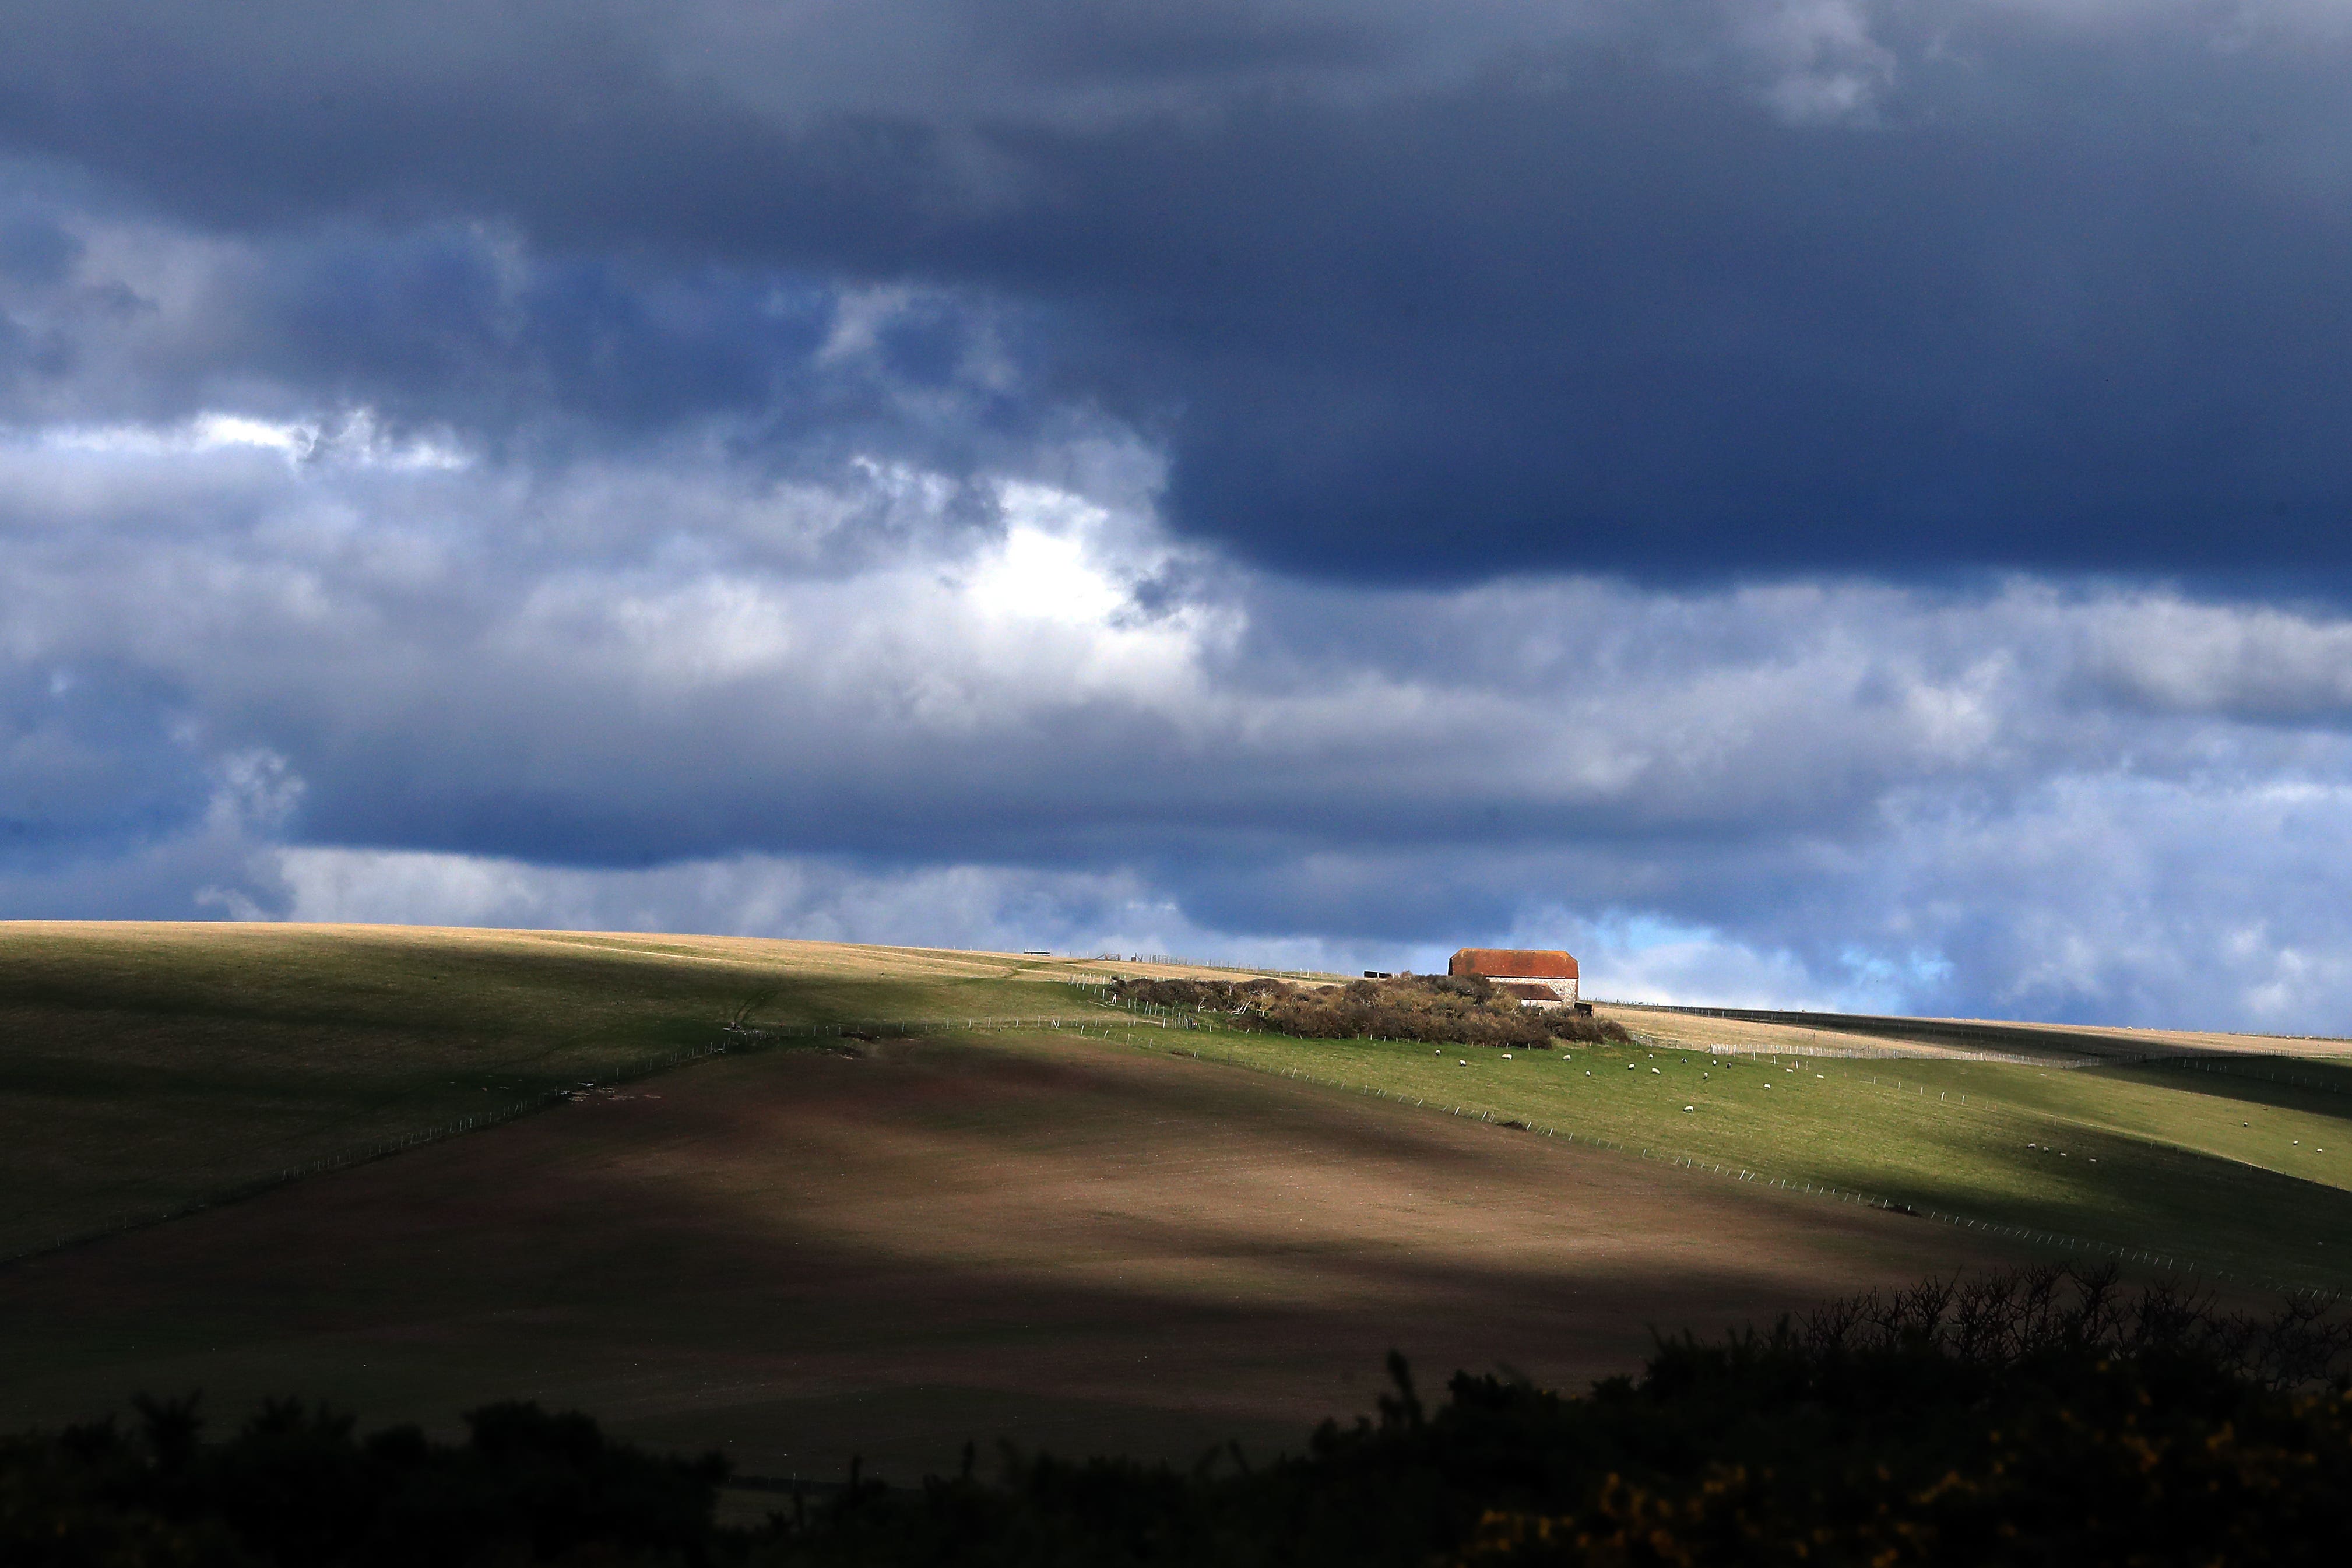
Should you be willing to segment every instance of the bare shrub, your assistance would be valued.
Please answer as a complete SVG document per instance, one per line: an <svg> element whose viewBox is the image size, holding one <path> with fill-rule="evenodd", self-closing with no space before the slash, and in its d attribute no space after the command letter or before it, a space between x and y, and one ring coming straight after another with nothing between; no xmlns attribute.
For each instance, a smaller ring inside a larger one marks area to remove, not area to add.
<svg viewBox="0 0 2352 1568"><path fill-rule="evenodd" d="M2112 1263L2076 1269L2052 1265L1951 1280L1927 1280L1899 1290L1873 1292L1825 1304L1793 1326L1798 1346L1813 1357L1921 1351L1969 1365L2007 1369L2054 1353L2140 1359L2194 1358L2273 1387L2309 1386L2352 1369L2352 1318L2335 1297L2315 1296L2288 1299L2265 1316L2223 1309L2210 1292L2164 1280L2127 1291Z"/></svg>
<svg viewBox="0 0 2352 1568"><path fill-rule="evenodd" d="M1360 980L1332 986L1298 986L1270 979L1239 983L1152 980L1120 982L1114 989L1118 999L1158 1007L1219 1014L1232 1026L1311 1038L1381 1038L1538 1050L1564 1042L1631 1041L1621 1025L1524 1006L1481 977L1401 975L1383 980Z"/></svg>

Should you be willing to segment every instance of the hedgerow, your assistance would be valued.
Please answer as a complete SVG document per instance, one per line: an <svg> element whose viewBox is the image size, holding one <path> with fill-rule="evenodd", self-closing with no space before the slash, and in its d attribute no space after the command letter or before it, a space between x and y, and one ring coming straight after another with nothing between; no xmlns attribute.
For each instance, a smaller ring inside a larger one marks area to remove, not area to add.
<svg viewBox="0 0 2352 1568"><path fill-rule="evenodd" d="M1270 979L1234 983L1175 980L1123 980L1112 987L1117 999L1219 1016L1225 1025L1309 1038L1384 1038L1445 1044L1540 1049L1563 1042L1631 1041L1622 1025L1562 1012L1525 1008L1482 976L1403 976L1325 986L1301 986Z"/></svg>
<svg viewBox="0 0 2352 1568"><path fill-rule="evenodd" d="M2301 1301L2257 1321L2169 1289L2120 1291L2112 1274L2039 1270L1857 1299L1758 1334L1662 1342L1644 1372L1571 1398L1507 1376L1455 1374L1444 1405L1425 1412L1400 1360L1376 1420L1323 1426L1301 1456L1260 1468L1202 1466L1188 1475L1115 1462L1014 1461L1001 1486L934 1479L918 1492L841 1498L822 1518L758 1543L764 1563L793 1568L895 1563L1018 1564L1451 1565L2336 1563L2352 1531L2352 1393L2347 1393L2345 1321L2324 1305Z"/></svg>
<svg viewBox="0 0 2352 1568"><path fill-rule="evenodd" d="M2039 1269L1853 1299L1758 1332L1662 1341L1643 1371L1570 1396L1513 1376L1455 1374L1438 1407L1425 1410L1401 1358L1375 1416L1320 1427L1298 1454L1253 1467L1230 1449L1188 1468L1008 1454L995 1480L963 1472L897 1489L858 1480L792 1501L759 1530L722 1530L711 1522L722 1461L660 1459L606 1438L588 1418L507 1404L474 1413L465 1443L436 1443L409 1426L358 1437L351 1419L295 1403L272 1404L224 1443L204 1444L192 1401L141 1402L139 1418L0 1440L0 1562L26 1568L336 1568L543 1563L731 1568L865 1568L868 1565L1467 1568L1501 1564L2080 1564L2204 1563L2334 1565L2352 1534L2352 1397L2346 1320L2330 1303L2303 1300L2254 1318L2169 1288L2122 1290L2113 1273Z"/></svg>

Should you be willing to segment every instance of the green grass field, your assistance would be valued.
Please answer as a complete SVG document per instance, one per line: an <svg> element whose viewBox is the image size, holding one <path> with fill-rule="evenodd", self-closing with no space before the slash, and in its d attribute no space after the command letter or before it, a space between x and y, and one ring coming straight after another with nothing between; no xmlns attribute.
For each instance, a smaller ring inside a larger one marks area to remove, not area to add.
<svg viewBox="0 0 2352 1568"><path fill-rule="evenodd" d="M1714 1058L1690 1048L1601 1047L1505 1054L1399 1042L1303 1040L1219 1031L1171 1037L1165 1043L1264 1070L1367 1088L1442 1112L1458 1107L1655 1154L1749 1170L1762 1177L1859 1192L1967 1218L2165 1255L2258 1283L2352 1289L2352 1068L2236 1058L2219 1072L2165 1066L2074 1070L1948 1059ZM2306 1083L2268 1082L2270 1071Z"/></svg>

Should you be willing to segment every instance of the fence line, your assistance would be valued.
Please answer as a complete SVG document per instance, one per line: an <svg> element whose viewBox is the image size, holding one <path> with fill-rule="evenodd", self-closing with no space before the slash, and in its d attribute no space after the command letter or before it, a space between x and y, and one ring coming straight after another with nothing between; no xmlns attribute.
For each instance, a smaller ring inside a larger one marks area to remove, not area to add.
<svg viewBox="0 0 2352 1568"><path fill-rule="evenodd" d="M2195 1065L2169 1050L2102 1056L2034 1056L1933 1046L1811 1045L1730 1042L1702 1044L1666 1040L1628 1030L1646 1048L1661 1050L1702 1049L1713 1055L1769 1057L1786 1056L1841 1059L1987 1062L2067 1071L2135 1065Z"/></svg>
<svg viewBox="0 0 2352 1568"><path fill-rule="evenodd" d="M2275 1072L2252 1072L2230 1061L2176 1058L2164 1059L2158 1064L2165 1067L2213 1073L2221 1076L2256 1079L2336 1094L2352 1093L2352 1085Z"/></svg>
<svg viewBox="0 0 2352 1568"><path fill-rule="evenodd" d="M792 1025L730 1026L727 1032L741 1039L766 1042L799 1040L909 1038L959 1033L1017 1029L1054 1030L1057 1031L1110 1027L1113 1023L1168 1029L1210 1031L1216 1026L1180 1015L1165 1018L1145 1016L1114 1020L1052 1015L994 1015L985 1016L857 1020Z"/></svg>
<svg viewBox="0 0 2352 1568"><path fill-rule="evenodd" d="M683 1047L603 1069L598 1079L551 1087L499 1107L359 1143L272 1172L234 1182L194 1198L138 1212L0 1256L0 1268L257 1196L302 1178L356 1167L411 1149L516 1120L579 1097L583 1090L632 1082L692 1061L781 1040L904 1036L1006 1028L1081 1029L1087 1021L1049 1015L858 1021L827 1024L722 1026L726 1039L698 1047ZM1139 1017L1133 1023L1154 1027L1202 1027L1191 1020L1175 1026L1157 1018Z"/></svg>
<svg viewBox="0 0 2352 1568"><path fill-rule="evenodd" d="M257 1196L302 1178L352 1168L486 1127L506 1123L580 1097L582 1090L635 1081L688 1063L729 1052L726 1042L698 1047L684 1047L606 1068L599 1078L550 1088L499 1107L359 1143L273 1172L238 1181L198 1197L139 1213L0 1256L0 1268Z"/></svg>
<svg viewBox="0 0 2352 1568"><path fill-rule="evenodd" d="M683 1047L601 1069L598 1078L548 1088L498 1107L358 1143L275 1171L236 1181L195 1197L134 1213L0 1256L0 1268L257 1196L303 1178L352 1168L409 1150L519 1119L579 1097L583 1090L632 1082L696 1060L777 1041L931 1034L1017 1028L1081 1029L1085 1021L1051 1015L858 1021L829 1024L722 1026L723 1040L698 1047ZM1164 1028L1204 1026L1190 1020L1178 1024L1140 1016L1134 1024Z"/></svg>
<svg viewBox="0 0 2352 1568"><path fill-rule="evenodd" d="M2048 1058L2034 1058L1994 1052L1937 1049L1927 1051L1865 1046L1798 1046L1734 1043L1707 1044L1702 1047L1652 1041L1651 1048L1677 1049L1704 1048L1709 1055L1769 1057L1780 1056L1845 1059L1891 1060L1960 1060L2037 1067L2104 1065L2092 1058L2065 1062Z"/></svg>
<svg viewBox="0 0 2352 1568"><path fill-rule="evenodd" d="M1202 969L1221 972L1344 982L1357 977L1345 973L1195 960L1164 954L1124 954L1117 952L1096 953L1091 961Z"/></svg>

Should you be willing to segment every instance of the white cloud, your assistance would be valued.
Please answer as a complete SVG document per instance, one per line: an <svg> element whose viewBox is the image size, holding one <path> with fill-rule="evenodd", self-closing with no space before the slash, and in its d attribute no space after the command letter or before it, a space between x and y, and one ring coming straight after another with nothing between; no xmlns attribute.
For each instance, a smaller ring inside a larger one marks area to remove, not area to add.
<svg viewBox="0 0 2352 1568"><path fill-rule="evenodd" d="M865 466L832 489L676 463L666 449L519 482L496 469L220 463L221 451L59 451L37 439L0 450L16 503L0 552L16 689L2 770L22 794L105 776L124 691L168 691L152 743L196 766L184 826L24 867L0 887L16 913L118 904L119 911L655 927L1223 957L1344 969L1437 964L1458 942L1568 942L1604 994L2294 1025L2352 1002L2352 889L2330 868L2352 864L2352 620L2126 587L2067 591L2026 577L1970 595L1827 582L1675 593L1562 577L1435 590L1315 588L1249 573L1164 537L1148 508L1024 479L1003 481L986 527L903 526L845 559L773 544L878 504L940 510L954 488L894 466ZM562 858L656 860L654 869L567 868L448 844L484 814Z"/></svg>
<svg viewBox="0 0 2352 1568"><path fill-rule="evenodd" d="M1872 7L1859 0L1774 0L1769 3L1733 7L1734 34L1770 73L1764 98L1784 118L1801 122L1842 121L1867 117L1897 74L1896 55L1874 36Z"/></svg>
<svg viewBox="0 0 2352 1568"><path fill-rule="evenodd" d="M127 668L186 691L171 743L200 758L200 804L180 838L120 846L111 879L72 857L0 884L16 912L51 912L111 887L123 912L717 930L983 946L1159 952L1332 968L1433 966L1462 942L1570 945L1602 994L1667 999L1988 1011L2295 1027L2351 1001L2352 765L2334 672L2345 622L2144 590L2064 594L2028 580L1966 599L1856 584L1649 594L1576 579L1412 593L1314 590L1212 569L1216 589L1171 613L1132 618L1118 585L1165 565L1171 548L1145 523L1063 497L1027 496L998 535L840 574L798 576L747 563L679 576L646 559L597 571L515 559L465 530L444 548L489 564L462 590L433 580L430 615L402 612L419 578L326 548L249 508L243 527L174 542L131 517L0 554L35 701L71 704ZM438 825L506 800L599 826L579 843L631 842L723 814L739 849L674 852L646 871L538 865L514 856L316 842L322 817ZM283 504L301 513L343 479L285 469ZM18 768L58 752L19 708Z"/></svg>
<svg viewBox="0 0 2352 1568"><path fill-rule="evenodd" d="M323 435L308 461L286 460L299 426L233 407L114 441L36 426L0 444L0 785L41 834L0 879L11 912L257 915L753 931L874 940L1153 952L1328 968L1433 966L1462 942L1565 942L1605 994L2230 1023L2324 1024L2351 1002L2352 619L2333 612L2021 578L1963 594L1823 580L1673 592L1566 576L1417 590L1300 584L1171 538L1151 510L1155 455L1097 432L979 489L893 458L782 479L729 459L712 429L546 468L340 459Z"/></svg>
<svg viewBox="0 0 2352 1568"><path fill-rule="evenodd" d="M1370 963L1363 952L1395 961L1374 944L1339 943L1303 937L1205 931L1186 918L1175 902L1129 873L1058 873L1003 867L949 865L880 871L823 857L741 856L626 871L550 868L498 857L304 847L272 850L259 871L270 906L245 894L214 892L209 901L232 909L237 918L497 927L690 931L1015 952L1044 947L1063 954L1157 954L1343 972Z"/></svg>
<svg viewBox="0 0 2352 1568"><path fill-rule="evenodd" d="M2175 599L2109 601L2084 626L2084 672L2124 695L2160 708L2196 712L2234 711L2334 718L2352 716L2352 621L2268 607L2201 604Z"/></svg>
<svg viewBox="0 0 2352 1568"><path fill-rule="evenodd" d="M331 461L365 467L434 469L463 468L470 460L451 440L419 437L398 441L383 434L372 409L362 407L344 412L331 421L278 421L208 410L174 424L47 425L13 431L0 426L0 439L28 440L47 451L112 458L171 459L219 452L266 451L291 463Z"/></svg>
<svg viewBox="0 0 2352 1568"><path fill-rule="evenodd" d="M2352 956L2336 913L2352 891L2352 781L2215 774L2152 780L2118 772L2040 780L1998 813L1951 799L1899 801L1868 895L1948 945L1982 981L1981 1005L2013 1016L2063 1012L2120 1019L2270 1029L2336 1028L2352 999Z"/></svg>
<svg viewBox="0 0 2352 1568"><path fill-rule="evenodd" d="M1641 915L1605 913L1597 918L1552 904L1525 914L1496 944L1570 951L1579 956L1583 994L1595 999L1729 1006L1811 1007L1868 1011L1885 1006L1903 994L1898 989L1853 983L1860 977L1815 974L1796 952L1766 951L1717 930Z"/></svg>
<svg viewBox="0 0 2352 1568"><path fill-rule="evenodd" d="M317 443L319 433L315 426L277 423L234 415L208 413L168 428L137 425L46 427L37 432L41 445L56 451L89 453L106 457L169 458L226 448L249 447L271 450L292 461L309 454Z"/></svg>

